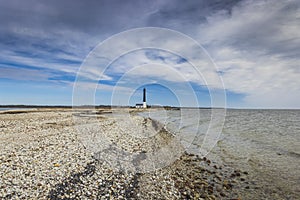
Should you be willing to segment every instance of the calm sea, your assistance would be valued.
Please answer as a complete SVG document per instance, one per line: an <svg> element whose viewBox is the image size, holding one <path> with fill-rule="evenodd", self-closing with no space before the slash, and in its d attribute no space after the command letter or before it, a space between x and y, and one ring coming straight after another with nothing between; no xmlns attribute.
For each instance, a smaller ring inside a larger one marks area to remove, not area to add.
<svg viewBox="0 0 300 200"><path fill-rule="evenodd" d="M13 107L15 108L7 107L2 107L1 109L0 107L0 111L14 110L32 110L37 108L21 108Z"/></svg>
<svg viewBox="0 0 300 200"><path fill-rule="evenodd" d="M223 119L224 110L218 109L213 110L209 109L183 109L185 110L155 111L143 113L144 116L148 116L163 123L169 131L178 136L187 150L193 153L203 154L209 152L206 156L218 163L248 171L251 180L259 189L258 193L255 197L259 196L267 198L271 196L275 199L278 194L278 198L293 199L300 196L300 110L236 110L232 109L226 110L226 115ZM219 117L210 115L212 112L219 113ZM249 193L249 198L251 198L251 191ZM273 197L271 193L277 193Z"/></svg>
<svg viewBox="0 0 300 200"><path fill-rule="evenodd" d="M0 108L0 111L11 110L17 109L15 108Z"/></svg>

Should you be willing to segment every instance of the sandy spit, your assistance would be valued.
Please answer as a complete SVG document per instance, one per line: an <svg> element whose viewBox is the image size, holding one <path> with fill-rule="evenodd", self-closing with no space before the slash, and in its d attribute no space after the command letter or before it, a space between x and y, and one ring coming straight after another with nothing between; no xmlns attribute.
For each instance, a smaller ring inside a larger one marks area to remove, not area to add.
<svg viewBox="0 0 300 200"><path fill-rule="evenodd" d="M0 199L7 199L242 199L238 189L250 187L247 181L247 173L240 170L218 165L212 161L198 156L186 153L178 140L158 123L141 117L132 112L129 118L125 115L123 110L111 112L110 110L100 109L96 111L64 109L40 109L32 111L0 112Z"/></svg>

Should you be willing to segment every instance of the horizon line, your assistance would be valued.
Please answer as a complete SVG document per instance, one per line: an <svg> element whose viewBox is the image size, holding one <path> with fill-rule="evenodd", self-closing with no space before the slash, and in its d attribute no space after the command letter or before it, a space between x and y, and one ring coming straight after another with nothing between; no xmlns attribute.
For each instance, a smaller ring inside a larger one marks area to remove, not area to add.
<svg viewBox="0 0 300 200"><path fill-rule="evenodd" d="M59 108L88 107L101 107L106 108L110 107L117 108L132 108L136 106L130 105L100 105L102 104L96 105L57 105L59 104L54 105L50 105L32 104L34 105L28 104L5 104L1 105L0 104L0 108ZM197 107L191 106L180 106L162 105L164 106L158 105L160 106L153 104L155 105L149 105L150 107L148 108L158 108L162 107L177 108L197 109L235 109L240 110L244 109L251 110L300 110L300 108L275 108L247 107L213 107L201 106Z"/></svg>

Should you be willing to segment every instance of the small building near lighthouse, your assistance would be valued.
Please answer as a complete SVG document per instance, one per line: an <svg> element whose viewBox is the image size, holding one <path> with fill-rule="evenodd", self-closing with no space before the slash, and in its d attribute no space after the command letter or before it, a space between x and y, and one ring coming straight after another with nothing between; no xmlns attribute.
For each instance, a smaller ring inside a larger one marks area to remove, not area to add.
<svg viewBox="0 0 300 200"><path fill-rule="evenodd" d="M136 108L147 108L146 97L146 90L144 87L143 92L143 103L141 104L142 103L137 103L136 106Z"/></svg>
<svg viewBox="0 0 300 200"><path fill-rule="evenodd" d="M143 108L143 104L137 103L135 107L138 108Z"/></svg>

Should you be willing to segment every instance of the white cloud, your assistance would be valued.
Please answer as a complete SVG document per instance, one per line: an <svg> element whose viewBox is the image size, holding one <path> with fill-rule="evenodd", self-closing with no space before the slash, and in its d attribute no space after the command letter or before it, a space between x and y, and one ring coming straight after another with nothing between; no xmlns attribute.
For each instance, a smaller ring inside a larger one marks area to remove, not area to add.
<svg viewBox="0 0 300 200"><path fill-rule="evenodd" d="M100 56L89 61L80 75L84 78L95 81L100 79L113 81L115 77L127 72L134 67L150 63L167 65L178 71L184 78L180 78L164 69L158 70L153 70L149 67L130 75L134 81L139 81L152 78L177 83L187 80L213 88L223 88L216 71L220 70L227 91L245 94L245 106L266 107L270 106L281 107L300 107L299 101L300 87L300 54L300 27L299 23L300 13L300 4L298 0L276 1L244 0L237 3L233 1L228 2L200 1L190 2L184 5L180 2L167 1L150 3L146 6L142 3L136 3L137 9L127 4L123 8L119 2L114 2L101 7L101 12L97 7L74 1L73 9L67 10L59 2L53 1L46 3L32 1L30 2L6 3L1 7L0 18L2 23L0 36L2 53L0 59L8 64L2 64L1 76L20 80L24 79L14 67L8 68L9 63L13 62L20 65L35 66L45 70L41 71L30 69L23 71L28 79L46 79L51 75L50 71L55 71L63 73L76 74L80 64L65 63L60 60L78 62L82 61L92 47L112 34L133 27L148 25L159 25L172 28L184 32L203 44L218 66L218 70L214 67L205 53L183 41L177 35L164 34L158 30L144 35L129 34L105 46L105 51L94 52ZM200 69L200 75L187 63L176 63L177 57L161 50L158 54L166 59L162 60L153 60L146 56L144 51L138 51L131 53L125 52L145 46L160 47L171 52L178 53ZM101 73L110 61L118 58L122 53L127 54L107 70L113 73L105 75ZM114 88L111 86L102 86L105 91ZM25 52L32 55L24 55L19 52Z"/></svg>
<svg viewBox="0 0 300 200"><path fill-rule="evenodd" d="M223 73L222 77L224 81L225 88L231 91L239 93L246 94L245 102L245 106L264 107L288 107L299 108L300 80L300 73L299 68L300 58L299 54L300 50L300 45L299 4L295 1L288 1L284 3L280 1L245 1L241 5L234 7L230 16L226 15L221 12L208 18L208 23L204 24L199 27L199 40L206 45L210 54L217 64L220 69Z"/></svg>
<svg viewBox="0 0 300 200"><path fill-rule="evenodd" d="M10 66L6 66L1 68L0 78L10 79L13 76L15 79L20 80L25 80L38 81L42 81L46 79L46 80L50 77L49 74L43 73L39 73L39 72L35 70L25 69L15 68Z"/></svg>

